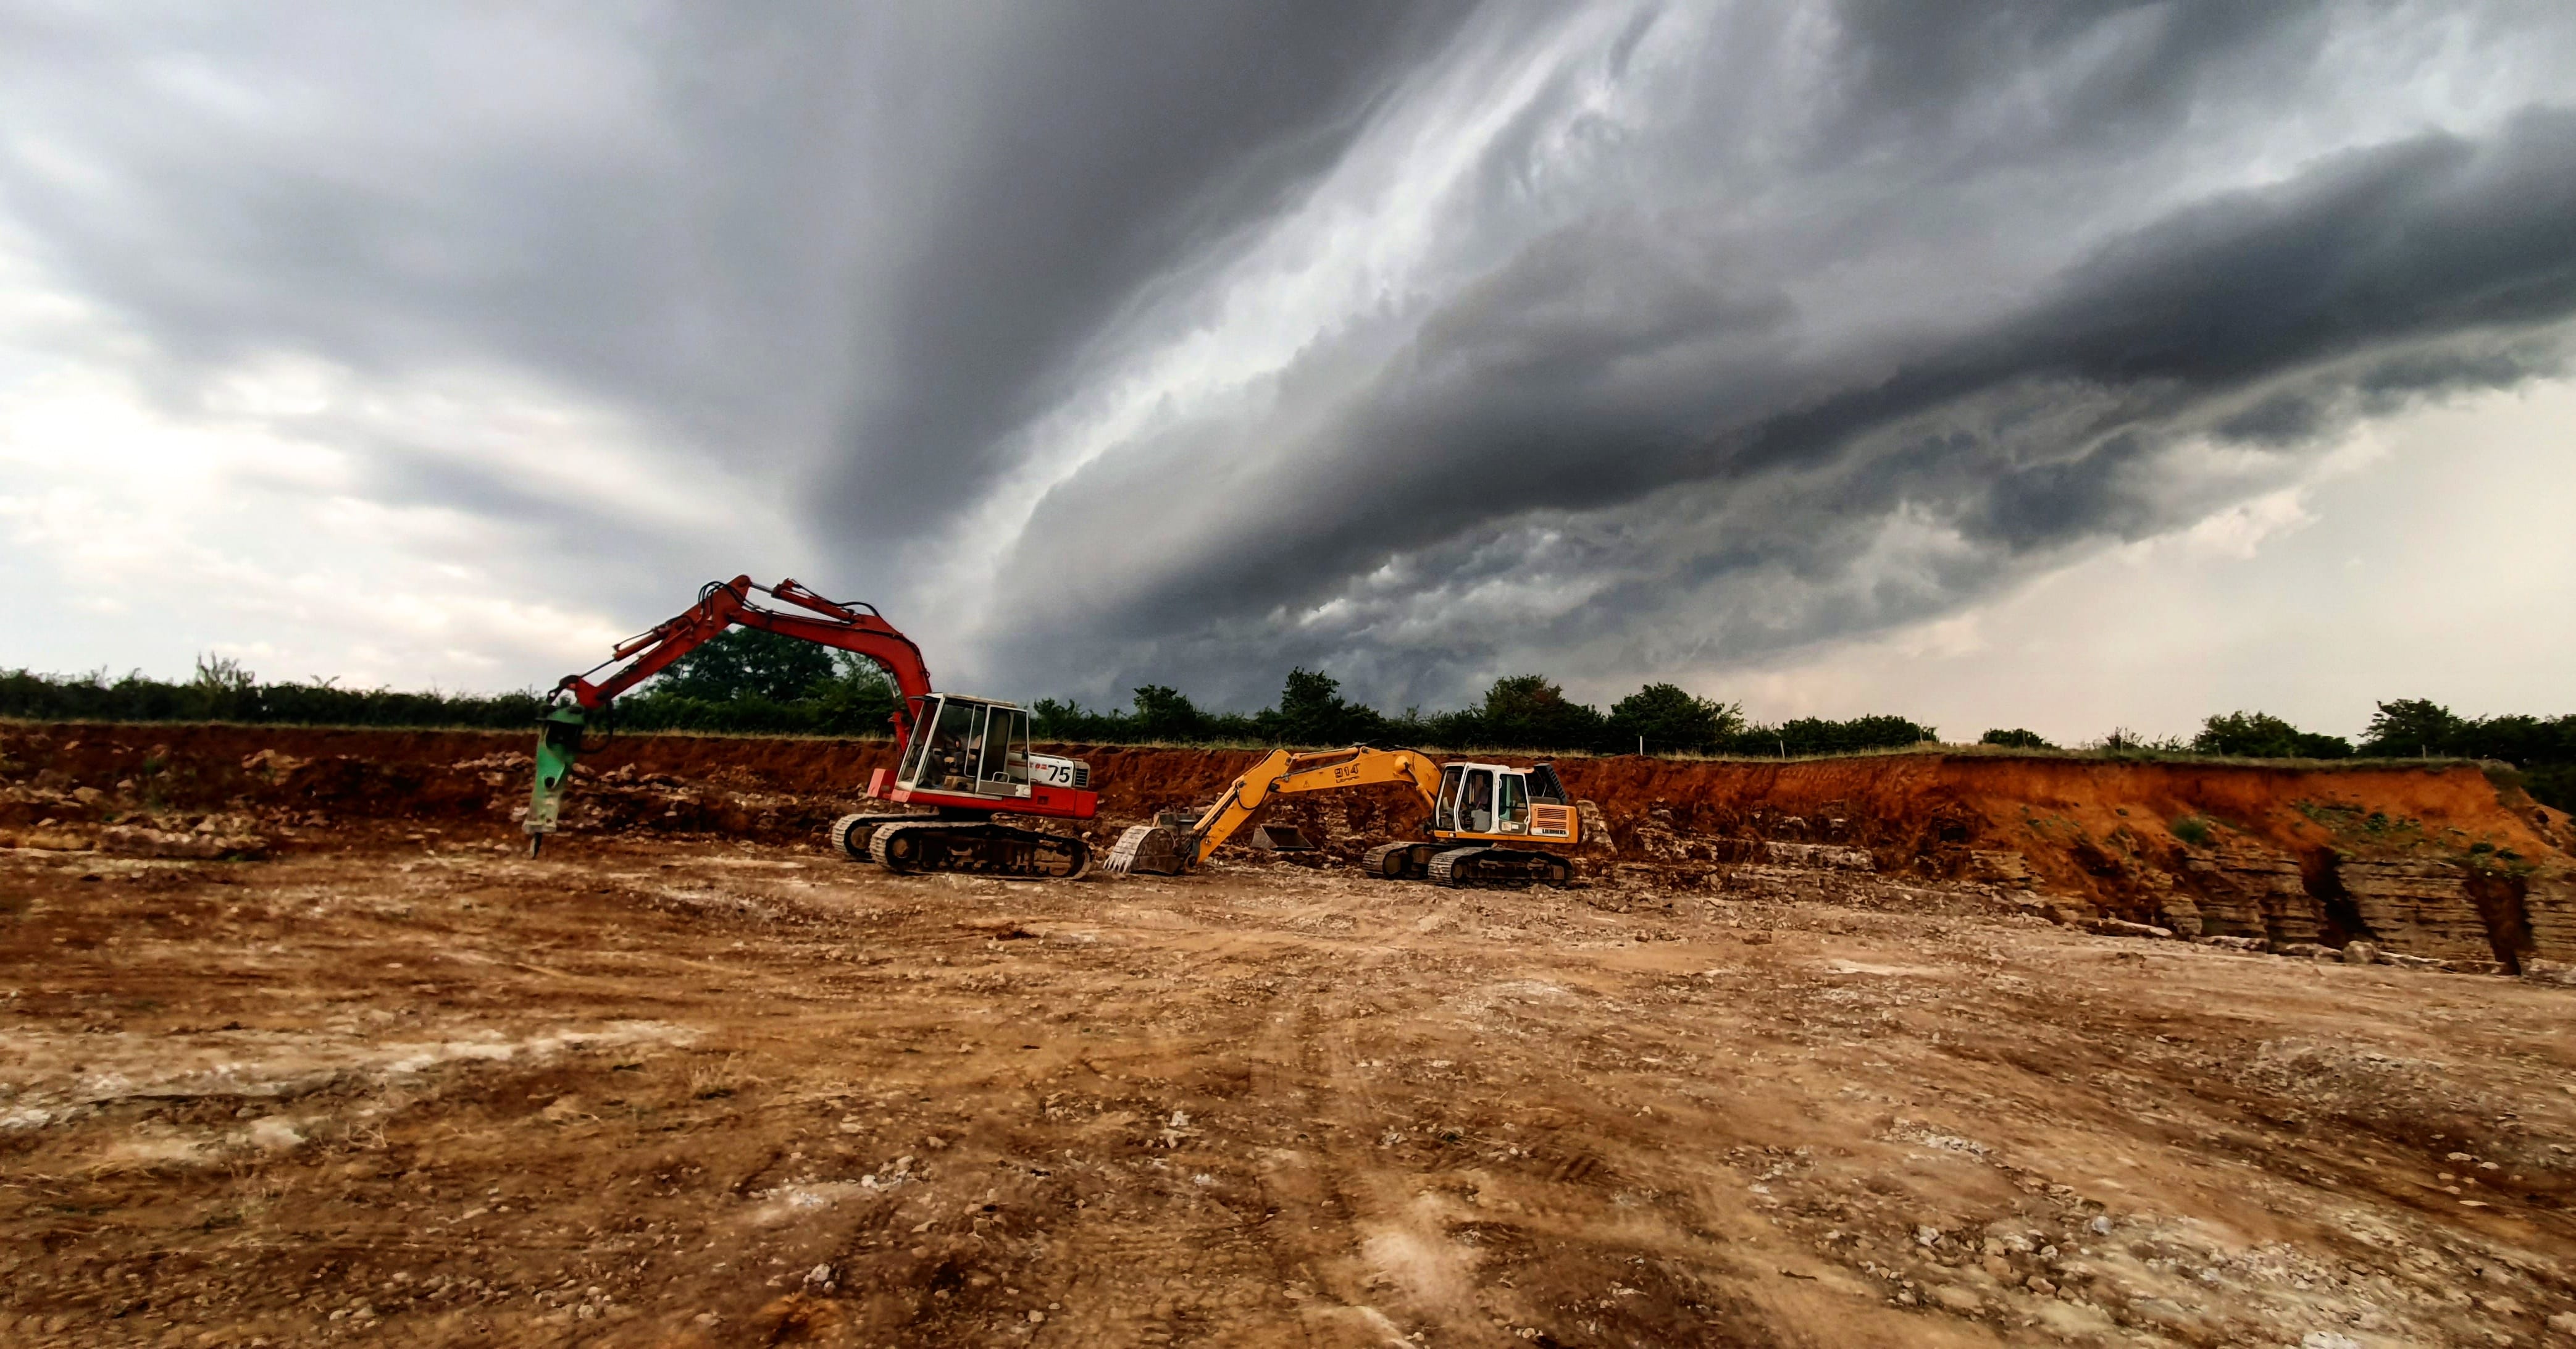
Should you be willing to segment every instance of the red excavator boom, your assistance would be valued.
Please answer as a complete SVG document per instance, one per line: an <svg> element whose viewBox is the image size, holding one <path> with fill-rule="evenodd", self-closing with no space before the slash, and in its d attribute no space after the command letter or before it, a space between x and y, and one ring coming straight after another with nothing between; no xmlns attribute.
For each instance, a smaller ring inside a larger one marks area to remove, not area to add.
<svg viewBox="0 0 2576 1349"><path fill-rule="evenodd" d="M564 787L579 756L591 716L735 624L866 656L889 672L902 696L893 715L896 765L872 773L866 796L932 811L930 815L846 815L832 827L831 843L852 858L907 872L956 871L1035 880L1077 877L1089 869L1089 849L1082 839L995 824L996 813L1088 820L1097 813L1086 764L1031 751L1029 713L1013 703L935 692L918 647L869 605L831 601L790 579L765 588L744 576L703 587L696 606L621 644L597 667L559 682L544 722L526 828L533 856L557 823ZM766 607L751 597L764 595L805 612Z"/></svg>
<svg viewBox="0 0 2576 1349"><path fill-rule="evenodd" d="M827 599L787 578L774 587L760 587L745 575L703 587L697 605L668 621L619 645L607 661L580 675L567 676L556 688L584 709L596 709L647 680L732 625L737 624L864 655L889 671L903 697L894 717L898 745L909 740L913 710L932 692L930 677L918 647L868 604L849 605ZM814 617L764 608L750 598L755 591L809 611ZM621 662L628 663L596 683L589 677Z"/></svg>

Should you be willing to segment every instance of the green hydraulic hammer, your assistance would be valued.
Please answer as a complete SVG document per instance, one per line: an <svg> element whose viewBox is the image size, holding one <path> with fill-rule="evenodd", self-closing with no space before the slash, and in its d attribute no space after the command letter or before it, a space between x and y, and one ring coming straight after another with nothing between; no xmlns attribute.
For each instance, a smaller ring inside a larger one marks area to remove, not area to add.
<svg viewBox="0 0 2576 1349"><path fill-rule="evenodd" d="M552 707L542 721L535 759L536 772L524 828L529 838L529 856L538 856L545 836L556 831L565 785L579 756L586 719L583 708L568 699Z"/></svg>

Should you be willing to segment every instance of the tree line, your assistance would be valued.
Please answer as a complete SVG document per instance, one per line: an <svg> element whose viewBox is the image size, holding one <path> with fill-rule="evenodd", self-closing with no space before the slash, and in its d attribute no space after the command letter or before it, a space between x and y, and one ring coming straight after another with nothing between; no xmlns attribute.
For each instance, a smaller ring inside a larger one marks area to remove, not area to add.
<svg viewBox="0 0 2576 1349"><path fill-rule="evenodd" d="M2441 758L2499 761L2516 766L2527 791L2537 800L2560 810L2576 810L2576 714L2547 718L2526 714L2466 718L2427 698L2379 701L2359 744L2339 736L2303 731L2281 717L2252 710L2210 715L2193 738L2148 739L2122 729L2079 749L2263 759L2311 760ZM1982 743L2014 748L2059 749L2027 729L1987 730Z"/></svg>
<svg viewBox="0 0 2576 1349"><path fill-rule="evenodd" d="M2518 764L2576 762L2576 715L2544 718L2521 713L2468 719L2429 699L2404 699L2379 702L2359 744L2343 737L2302 731L2284 719L2263 712L2241 711L2209 716L2193 738L2149 739L2121 729L2082 748L2270 759L2429 758L2492 759ZM2051 750L2060 748L2026 729L1987 730L1981 743L2006 747Z"/></svg>
<svg viewBox="0 0 2576 1349"><path fill-rule="evenodd" d="M69 676L37 674L24 669L0 671L0 716L32 720L140 722L183 721L395 727L527 727L541 712L544 698L532 690L487 695L342 688L332 682L264 683L233 659L201 656L192 679L176 682L151 679L135 672L111 681L101 672Z"/></svg>
<svg viewBox="0 0 2576 1349"><path fill-rule="evenodd" d="M1141 686L1126 709L1095 710L1051 697L1031 705L1034 734L1064 742L1272 743L1316 746L1370 742L1582 752L1716 753L1810 755L1906 746L1937 738L1934 728L1897 716L1866 716L1845 721L1805 718L1772 725L1748 723L1738 706L1697 697L1671 684L1650 684L1604 711L1566 697L1560 685L1538 674L1498 678L1477 705L1455 711L1388 715L1345 697L1330 675L1291 670L1276 705L1249 713L1208 711L1168 685ZM86 720L181 720L386 726L518 727L533 724L546 702L539 691L478 695L342 689L327 682L265 683L229 657L202 657L191 680L174 684L131 674L111 682L101 673L67 677L0 671L0 717ZM749 628L733 628L697 648L614 706L614 724L625 729L857 736L885 735L901 695L881 668L861 657Z"/></svg>
<svg viewBox="0 0 2576 1349"><path fill-rule="evenodd" d="M266 682L228 656L201 656L190 680L158 681L135 672L110 681L102 671L68 677L39 674L23 669L0 671L0 716L37 720L181 721L423 728L524 728L533 726L548 704L548 693L533 689L489 695L343 688L330 681ZM698 648L613 709L614 724L625 729L866 736L885 735L898 698L890 680L871 662L754 630L736 629ZM746 635L763 641L728 641Z"/></svg>
<svg viewBox="0 0 2576 1349"><path fill-rule="evenodd" d="M1299 668L1288 673L1277 703L1252 713L1209 711L1168 685L1137 687L1127 708L1094 710L1069 700L1040 699L1031 706L1034 733L1045 741L1081 743L1249 743L1326 746L1366 742L1533 751L1798 757L1897 748L1938 740L1935 728L1896 714L1756 723L1737 704L1701 697L1670 683L1650 683L1604 710L1567 698L1560 684L1534 673L1497 678L1477 703L1458 710L1388 714L1346 697L1330 675ZM527 728L541 714L546 695L535 690L486 695L341 688L328 681L265 683L232 658L203 656L187 682L0 671L0 716L39 720L188 721L405 727ZM900 695L883 669L861 657L739 627L697 648L615 707L615 725L627 729L850 736L885 735ZM2122 729L2075 748L2094 751L2280 759L2448 757L2499 760L2516 765L2533 797L2561 809L2576 808L2576 715L2463 717L2428 699L2379 702L2361 742L2301 730L2282 718L2253 710L2211 715L2193 738L2148 739ZM1983 744L2037 750L2059 749L2028 729L1984 731Z"/></svg>
<svg viewBox="0 0 2576 1349"><path fill-rule="evenodd" d="M1426 713L1413 707L1394 717L1344 697L1331 676L1299 668L1288 673L1277 704L1251 713L1207 712L1176 689L1155 684L1137 688L1129 709L1094 711L1071 702L1043 698L1031 706L1036 730L1045 739L1074 742L1251 742L1317 746L1360 743L1417 744L1540 751L1808 755L1902 747L1937 739L1935 729L1898 716L1867 716L1844 721L1804 718L1773 725L1748 722L1737 705L1699 697L1669 683L1649 684L1604 710L1567 698L1560 684L1534 673L1496 679L1478 703L1458 710Z"/></svg>

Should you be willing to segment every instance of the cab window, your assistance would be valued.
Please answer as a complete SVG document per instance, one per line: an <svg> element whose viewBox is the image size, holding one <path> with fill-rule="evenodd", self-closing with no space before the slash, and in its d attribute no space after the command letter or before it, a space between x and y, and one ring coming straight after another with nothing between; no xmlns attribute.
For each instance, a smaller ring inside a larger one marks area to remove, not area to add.
<svg viewBox="0 0 2576 1349"><path fill-rule="evenodd" d="M1505 833L1523 832L1528 812L1523 776L1515 773L1499 774L1492 832Z"/></svg>
<svg viewBox="0 0 2576 1349"><path fill-rule="evenodd" d="M944 703L943 699L933 697L915 700L908 740L897 774L897 781L905 786L927 785L924 780L933 734Z"/></svg>
<svg viewBox="0 0 2576 1349"><path fill-rule="evenodd" d="M971 774L983 740L982 706L953 699L945 699L931 736L925 764L928 781L922 785L949 790L971 790Z"/></svg>
<svg viewBox="0 0 2576 1349"><path fill-rule="evenodd" d="M977 789L988 794L1024 795L1028 780L1028 717L1024 710L1008 707L990 707L977 770Z"/></svg>
<svg viewBox="0 0 2576 1349"><path fill-rule="evenodd" d="M1433 828L1454 830L1460 828L1456 814L1465 770L1456 764L1444 768L1437 802L1434 809Z"/></svg>

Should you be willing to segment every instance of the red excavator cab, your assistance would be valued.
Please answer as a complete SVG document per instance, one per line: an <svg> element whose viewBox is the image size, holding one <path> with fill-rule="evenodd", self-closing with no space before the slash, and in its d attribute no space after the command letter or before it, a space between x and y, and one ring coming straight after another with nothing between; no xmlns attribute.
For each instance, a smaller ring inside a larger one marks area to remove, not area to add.
<svg viewBox="0 0 2576 1349"><path fill-rule="evenodd" d="M892 769L878 768L872 773L867 795L894 802L963 810L1002 811L1056 818L1089 819L1096 815L1097 795L1089 790L1089 769L1081 761L1031 751L1029 712L1013 703L958 694L934 693L914 700L913 732Z"/></svg>

